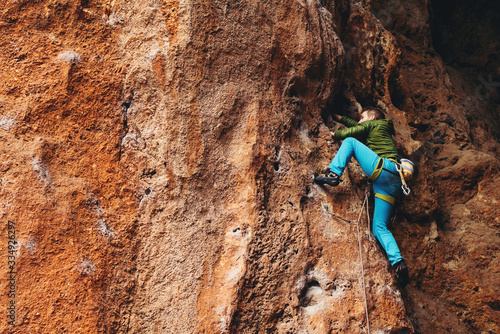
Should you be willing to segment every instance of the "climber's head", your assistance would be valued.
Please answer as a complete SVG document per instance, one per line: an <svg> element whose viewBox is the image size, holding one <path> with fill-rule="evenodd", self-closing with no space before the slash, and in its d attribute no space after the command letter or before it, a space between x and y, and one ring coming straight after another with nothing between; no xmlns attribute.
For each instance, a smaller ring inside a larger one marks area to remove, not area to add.
<svg viewBox="0 0 500 334"><path fill-rule="evenodd" d="M365 108L361 114L361 118L358 123L361 123L367 121L382 119L386 118L385 117L383 113L379 108L373 107L367 107L369 108Z"/></svg>

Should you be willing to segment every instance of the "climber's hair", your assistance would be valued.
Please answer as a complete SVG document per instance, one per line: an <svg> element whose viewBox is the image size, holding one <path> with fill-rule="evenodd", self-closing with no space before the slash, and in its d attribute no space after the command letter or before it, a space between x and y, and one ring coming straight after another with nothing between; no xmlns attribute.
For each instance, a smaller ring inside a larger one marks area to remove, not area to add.
<svg viewBox="0 0 500 334"><path fill-rule="evenodd" d="M385 116L383 112L380 108L376 107L367 107L362 111L367 112L367 113L369 117L375 116L376 121L377 120L381 119L385 119Z"/></svg>

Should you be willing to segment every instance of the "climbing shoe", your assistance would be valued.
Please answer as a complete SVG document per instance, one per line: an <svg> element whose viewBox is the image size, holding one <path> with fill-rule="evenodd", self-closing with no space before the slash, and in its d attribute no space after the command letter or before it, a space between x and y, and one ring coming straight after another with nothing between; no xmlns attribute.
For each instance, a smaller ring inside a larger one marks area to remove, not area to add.
<svg viewBox="0 0 500 334"><path fill-rule="evenodd" d="M407 287L405 286L409 284L409 278L408 269L404 259L394 265L394 268L396 272L397 281L399 286L402 288Z"/></svg>
<svg viewBox="0 0 500 334"><path fill-rule="evenodd" d="M322 185L326 183L327 184L331 186L337 186L341 181L338 175L332 172L331 172L324 176L319 176L314 178L315 183Z"/></svg>

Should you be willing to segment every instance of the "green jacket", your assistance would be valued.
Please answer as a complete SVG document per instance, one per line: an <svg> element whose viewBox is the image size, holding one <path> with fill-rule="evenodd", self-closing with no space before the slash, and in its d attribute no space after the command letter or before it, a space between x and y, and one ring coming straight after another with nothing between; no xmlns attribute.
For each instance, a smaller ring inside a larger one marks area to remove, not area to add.
<svg viewBox="0 0 500 334"><path fill-rule="evenodd" d="M356 137L366 144L371 150L381 157L398 161L399 163L399 156L394 142L391 135L395 135L395 131L393 123L391 120L383 119L379 120L367 121L360 124L353 120L345 116L342 116L340 122L348 128L335 131L334 135L334 139L344 139L348 137Z"/></svg>

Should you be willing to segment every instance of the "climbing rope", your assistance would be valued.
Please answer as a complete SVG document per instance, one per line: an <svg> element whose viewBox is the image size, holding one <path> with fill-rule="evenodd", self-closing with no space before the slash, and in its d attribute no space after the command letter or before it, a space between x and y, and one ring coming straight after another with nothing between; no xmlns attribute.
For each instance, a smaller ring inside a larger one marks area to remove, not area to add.
<svg viewBox="0 0 500 334"><path fill-rule="evenodd" d="M361 237L360 228L360 221L366 205L366 212L368 223L368 229L370 232L370 223L368 203L369 193L369 188L367 188L365 192L365 197L363 201L362 206L360 210L359 215L357 220L352 220L348 219L330 211L328 205L324 204L324 208L327 213L348 223L357 226L357 231L359 251L361 267L362 284L363 288L364 299L366 316L367 326L367 333L370 334L370 328L368 307L367 300L366 287L364 269L362 251Z"/></svg>
<svg viewBox="0 0 500 334"><path fill-rule="evenodd" d="M367 300L366 287L364 269L362 253L362 248L359 223L361 218L361 216L364 210L364 206L368 203L368 196L365 192L365 199L364 199L362 207L359 214L357 226L357 231L359 248L360 262L361 264L362 280L364 297L367 326L367 330L368 334L370 334L370 329L369 318Z"/></svg>
<svg viewBox="0 0 500 334"><path fill-rule="evenodd" d="M328 206L326 203L324 206L325 211L329 214L344 221L353 225L357 225L358 223L358 221L356 220L351 220L343 217L335 213L330 211Z"/></svg>

